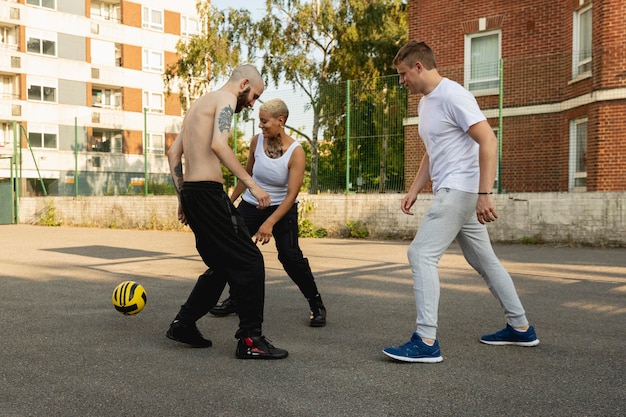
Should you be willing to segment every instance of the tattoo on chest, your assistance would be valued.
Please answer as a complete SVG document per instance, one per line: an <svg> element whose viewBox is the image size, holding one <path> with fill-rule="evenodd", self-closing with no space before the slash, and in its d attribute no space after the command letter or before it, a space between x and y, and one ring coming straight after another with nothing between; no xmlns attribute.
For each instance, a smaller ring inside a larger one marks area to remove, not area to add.
<svg viewBox="0 0 626 417"><path fill-rule="evenodd" d="M230 132L230 128L233 116L233 110L230 105L223 108L220 112L218 116L218 123L219 131L221 132L225 130Z"/></svg>

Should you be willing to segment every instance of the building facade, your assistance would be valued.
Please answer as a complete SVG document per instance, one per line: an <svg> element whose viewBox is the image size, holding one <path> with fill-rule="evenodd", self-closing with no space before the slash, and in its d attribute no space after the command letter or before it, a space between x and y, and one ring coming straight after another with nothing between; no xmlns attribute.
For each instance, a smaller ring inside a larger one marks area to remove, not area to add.
<svg viewBox="0 0 626 417"><path fill-rule="evenodd" d="M90 195L126 193L133 187L141 187L146 182L164 182L169 180L169 171L164 153L180 129L182 116L178 93L165 96L163 76L164 69L177 60L176 45L179 40L200 32L195 0L0 0L0 77L2 81L0 93L0 178L17 177L21 195L40 195L44 187L49 195ZM9 162L18 167L17 172L10 172Z"/></svg>
<svg viewBox="0 0 626 417"><path fill-rule="evenodd" d="M434 49L440 74L460 83L473 92L500 141L500 153L496 191L515 192L626 191L626 47L626 3L622 0L563 0L555 1L529 0L524 2L467 0L462 2L455 0L439 1L409 0L409 37L425 41ZM406 137L405 176L408 188L414 177L424 150L418 135L417 96L411 96L409 106L409 118L405 121Z"/></svg>

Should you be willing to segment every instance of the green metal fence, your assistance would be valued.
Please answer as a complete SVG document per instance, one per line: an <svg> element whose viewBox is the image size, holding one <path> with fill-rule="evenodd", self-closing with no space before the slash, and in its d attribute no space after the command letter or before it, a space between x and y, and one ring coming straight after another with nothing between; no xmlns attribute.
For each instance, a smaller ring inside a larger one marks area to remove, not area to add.
<svg viewBox="0 0 626 417"><path fill-rule="evenodd" d="M278 90L265 93L255 108L244 114L237 115L230 143L241 162L245 164L249 142L253 135L258 132L258 108L263 101L277 96L286 102L291 112L287 125L292 136L301 142L307 154L307 168L303 192L314 193L368 193L401 192L404 187L404 135L402 121L406 116L407 92L398 85L398 76L321 85L315 93L314 103L306 94L291 90ZM14 124L18 172L17 176L22 188L20 195L62 195L71 196L175 194L163 148L156 154L147 142L146 133L151 130L144 113L143 154L128 154L120 152L96 150L89 146L88 127L74 118L74 126L59 126L58 150L30 146L30 132L20 123ZM227 169L223 169L225 188L231 188L236 180ZM40 173L39 161L44 161L45 176Z"/></svg>
<svg viewBox="0 0 626 417"><path fill-rule="evenodd" d="M267 92L263 94L261 101L279 97L291 108L287 125L293 137L301 141L307 153L307 171L305 177L305 191L311 193L379 193L404 191L404 131L402 122L407 113L407 92L398 85L398 75L373 79L344 82L320 86L318 101L313 106L306 95L290 90ZM249 117L248 122L255 123L255 119Z"/></svg>

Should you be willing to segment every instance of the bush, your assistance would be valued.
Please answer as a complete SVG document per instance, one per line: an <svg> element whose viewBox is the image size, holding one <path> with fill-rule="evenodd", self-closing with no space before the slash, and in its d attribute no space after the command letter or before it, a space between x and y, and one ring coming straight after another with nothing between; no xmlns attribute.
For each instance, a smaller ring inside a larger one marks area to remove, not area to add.
<svg viewBox="0 0 626 417"><path fill-rule="evenodd" d="M345 224L348 229L348 236L354 238L365 238L369 236L369 232L366 225L357 220L358 221L349 221Z"/></svg>

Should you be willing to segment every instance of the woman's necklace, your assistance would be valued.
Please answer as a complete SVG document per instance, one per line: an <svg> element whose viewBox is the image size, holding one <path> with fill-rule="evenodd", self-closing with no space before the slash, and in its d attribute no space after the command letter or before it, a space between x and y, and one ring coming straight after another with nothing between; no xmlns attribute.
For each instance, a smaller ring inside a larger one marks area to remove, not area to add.
<svg viewBox="0 0 626 417"><path fill-rule="evenodd" d="M279 134L276 138L268 138L267 143L267 147L265 151L266 155L271 158L275 159L281 157L283 154L282 142Z"/></svg>

